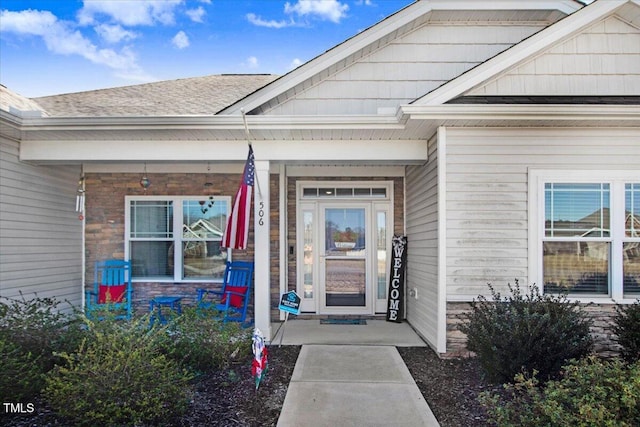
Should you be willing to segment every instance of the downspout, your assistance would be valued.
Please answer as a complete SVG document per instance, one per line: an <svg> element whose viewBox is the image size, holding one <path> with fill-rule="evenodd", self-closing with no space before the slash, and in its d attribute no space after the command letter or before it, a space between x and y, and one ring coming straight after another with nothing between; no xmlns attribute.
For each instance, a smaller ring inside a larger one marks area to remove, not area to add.
<svg viewBox="0 0 640 427"><path fill-rule="evenodd" d="M437 160L438 200L438 257L437 266L438 270L437 281L438 291L437 295L438 301L437 326L437 341L436 345L438 353L446 353L447 335L447 317L446 258L447 254L446 235L446 147L446 127L440 126L437 132Z"/></svg>
<svg viewBox="0 0 640 427"><path fill-rule="evenodd" d="M80 206L79 219L81 218L81 294L81 302L82 310L84 313L86 306L86 296L85 292L86 288L86 209L86 182L84 178L84 164L80 164L80 173L82 189L84 196L82 199L82 205Z"/></svg>

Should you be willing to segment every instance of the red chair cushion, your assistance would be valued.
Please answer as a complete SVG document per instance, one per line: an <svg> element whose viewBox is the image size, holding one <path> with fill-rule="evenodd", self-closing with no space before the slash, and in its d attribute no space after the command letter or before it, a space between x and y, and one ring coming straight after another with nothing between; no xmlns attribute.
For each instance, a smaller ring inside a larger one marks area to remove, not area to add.
<svg viewBox="0 0 640 427"><path fill-rule="evenodd" d="M100 304L104 304L108 302L113 303L120 303L124 300L127 284L123 284L121 285L110 285L112 286L101 285L99 286L98 303Z"/></svg>
<svg viewBox="0 0 640 427"><path fill-rule="evenodd" d="M243 296L232 294L231 295L230 305L234 307L239 308L243 307L244 303L244 296L246 294L248 287L240 287L228 286L225 288L225 292L227 291L241 293ZM224 304L226 303L227 294L224 293L221 299L221 303Z"/></svg>

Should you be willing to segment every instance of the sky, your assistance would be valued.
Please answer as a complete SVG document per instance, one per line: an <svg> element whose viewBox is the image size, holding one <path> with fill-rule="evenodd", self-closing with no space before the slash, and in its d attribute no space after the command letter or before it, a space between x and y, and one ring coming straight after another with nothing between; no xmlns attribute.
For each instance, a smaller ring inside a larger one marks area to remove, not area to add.
<svg viewBox="0 0 640 427"><path fill-rule="evenodd" d="M215 74L284 74L412 3L413 0L106 0L0 0L0 84L28 98Z"/></svg>

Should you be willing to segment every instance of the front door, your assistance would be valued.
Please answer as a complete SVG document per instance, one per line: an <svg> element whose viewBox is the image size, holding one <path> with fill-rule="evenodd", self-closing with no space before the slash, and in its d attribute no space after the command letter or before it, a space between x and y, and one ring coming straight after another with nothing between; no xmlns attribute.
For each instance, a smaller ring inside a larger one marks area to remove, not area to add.
<svg viewBox="0 0 640 427"><path fill-rule="evenodd" d="M300 185L297 220L297 291L301 298L301 312L325 314L367 314L384 313L386 309L390 249L393 225L393 208L390 184L384 187L378 183L361 188L345 183L343 187L327 188L312 183L306 188Z"/></svg>
<svg viewBox="0 0 640 427"><path fill-rule="evenodd" d="M321 298L320 305L321 313L370 313L369 282L370 243L369 206L354 204L326 204L322 203L320 213L320 224L322 228L320 235L320 292Z"/></svg>

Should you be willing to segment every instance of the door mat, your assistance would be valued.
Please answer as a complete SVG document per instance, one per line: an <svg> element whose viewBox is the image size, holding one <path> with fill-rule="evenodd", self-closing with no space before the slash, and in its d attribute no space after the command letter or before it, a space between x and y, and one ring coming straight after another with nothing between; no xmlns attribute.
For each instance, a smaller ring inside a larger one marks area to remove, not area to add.
<svg viewBox="0 0 640 427"><path fill-rule="evenodd" d="M366 319L320 319L320 324L327 324L348 325L365 325L367 324Z"/></svg>

